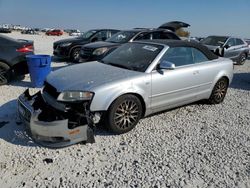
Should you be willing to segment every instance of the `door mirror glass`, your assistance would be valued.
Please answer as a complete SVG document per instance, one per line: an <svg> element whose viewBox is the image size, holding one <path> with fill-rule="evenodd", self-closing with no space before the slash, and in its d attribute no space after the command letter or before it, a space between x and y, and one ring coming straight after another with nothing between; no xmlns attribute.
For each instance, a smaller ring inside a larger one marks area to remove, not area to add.
<svg viewBox="0 0 250 188"><path fill-rule="evenodd" d="M160 62L159 69L161 69L174 70L175 68L175 64L168 61L163 60L163 61Z"/></svg>

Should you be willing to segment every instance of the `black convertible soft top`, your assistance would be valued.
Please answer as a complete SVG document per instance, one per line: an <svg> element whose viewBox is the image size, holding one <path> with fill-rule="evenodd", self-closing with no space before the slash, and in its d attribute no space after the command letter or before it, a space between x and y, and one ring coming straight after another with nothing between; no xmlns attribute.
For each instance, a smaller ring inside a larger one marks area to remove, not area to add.
<svg viewBox="0 0 250 188"><path fill-rule="evenodd" d="M157 44L161 44L166 45L170 47L192 47L197 49L201 51L206 55L209 60L213 60L218 58L219 57L212 52L205 46L199 43L190 41L176 40L143 40L139 42L144 42Z"/></svg>

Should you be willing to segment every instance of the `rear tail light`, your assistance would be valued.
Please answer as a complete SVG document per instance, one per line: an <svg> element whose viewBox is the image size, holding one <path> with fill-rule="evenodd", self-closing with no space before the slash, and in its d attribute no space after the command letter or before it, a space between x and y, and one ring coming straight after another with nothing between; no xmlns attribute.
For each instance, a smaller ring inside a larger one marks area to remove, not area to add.
<svg viewBox="0 0 250 188"><path fill-rule="evenodd" d="M22 47L17 49L16 51L19 52L23 53L32 52L34 51L33 45L25 45Z"/></svg>

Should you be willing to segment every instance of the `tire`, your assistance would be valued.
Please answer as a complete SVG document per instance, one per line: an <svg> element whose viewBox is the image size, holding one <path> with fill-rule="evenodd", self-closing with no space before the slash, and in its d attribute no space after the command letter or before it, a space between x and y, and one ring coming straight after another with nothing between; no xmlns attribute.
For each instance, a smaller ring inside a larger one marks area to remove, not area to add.
<svg viewBox="0 0 250 188"><path fill-rule="evenodd" d="M122 134L128 132L134 128L140 119L142 115L142 105L140 101L136 96L132 95L123 95L114 101L111 105L106 116L106 127L114 133L117 134Z"/></svg>
<svg viewBox="0 0 250 188"><path fill-rule="evenodd" d="M228 80L224 77L220 79L219 79L217 83L215 85L212 91L212 93L209 99L209 103L212 104L218 104L222 102L223 102L224 98L225 98L228 87Z"/></svg>
<svg viewBox="0 0 250 188"><path fill-rule="evenodd" d="M80 50L82 48L74 48L72 51L70 56L72 61L75 62L79 62Z"/></svg>
<svg viewBox="0 0 250 188"><path fill-rule="evenodd" d="M0 62L0 85L4 85L8 83L9 82L11 77L11 73L10 68L6 63Z"/></svg>
<svg viewBox="0 0 250 188"><path fill-rule="evenodd" d="M247 58L247 55L244 53L242 53L239 58L237 64L239 65L243 65L245 62Z"/></svg>

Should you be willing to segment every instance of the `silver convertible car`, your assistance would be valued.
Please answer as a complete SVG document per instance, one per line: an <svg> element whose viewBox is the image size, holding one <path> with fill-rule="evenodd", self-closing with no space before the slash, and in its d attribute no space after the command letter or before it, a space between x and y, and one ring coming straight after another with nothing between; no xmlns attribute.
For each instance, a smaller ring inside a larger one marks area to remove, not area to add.
<svg viewBox="0 0 250 188"><path fill-rule="evenodd" d="M233 74L233 62L229 59L223 58L219 58L215 55L207 48L197 43L167 40L155 40L151 41L146 41L127 43L118 48L107 56L102 60L69 66L53 72L47 77L45 85L42 91L32 96L27 91L19 97L18 108L19 116L28 126L32 136L35 141L43 145L53 147L58 147L67 146L79 142L94 142L93 129L94 125L100 122L104 122L111 131L117 134L125 133L133 129L141 118L157 112L194 102L202 99L206 99L212 104L217 104L222 102L226 94L228 86L232 80Z"/></svg>

